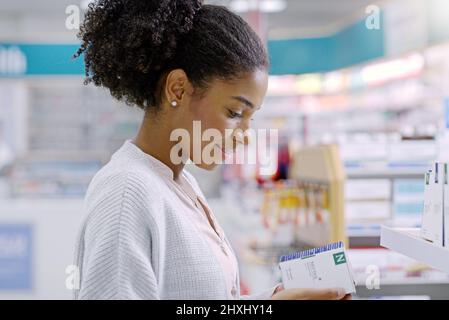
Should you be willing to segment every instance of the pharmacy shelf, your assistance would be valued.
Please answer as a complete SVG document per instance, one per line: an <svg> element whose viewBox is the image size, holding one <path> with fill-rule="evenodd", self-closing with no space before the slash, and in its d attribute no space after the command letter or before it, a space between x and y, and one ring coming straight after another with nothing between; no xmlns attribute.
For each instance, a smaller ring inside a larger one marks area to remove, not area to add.
<svg viewBox="0 0 449 320"><path fill-rule="evenodd" d="M449 249L438 246L421 238L419 234L420 229L416 228L394 228L382 226L381 231L381 246L382 246L407 256L444 272L449 273Z"/></svg>
<svg viewBox="0 0 449 320"><path fill-rule="evenodd" d="M449 284L442 282L424 283L420 283L386 284L381 281L380 289L371 290L367 288L365 284L356 286L357 293L355 299L377 299L380 297L387 297L387 299L400 299L417 296L427 297L433 300L445 300L449 299Z"/></svg>
<svg viewBox="0 0 449 320"><path fill-rule="evenodd" d="M370 170L365 169L367 168L351 169L346 169L347 178L350 179L419 179L424 177L424 172L427 170L420 167L419 168L399 169Z"/></svg>

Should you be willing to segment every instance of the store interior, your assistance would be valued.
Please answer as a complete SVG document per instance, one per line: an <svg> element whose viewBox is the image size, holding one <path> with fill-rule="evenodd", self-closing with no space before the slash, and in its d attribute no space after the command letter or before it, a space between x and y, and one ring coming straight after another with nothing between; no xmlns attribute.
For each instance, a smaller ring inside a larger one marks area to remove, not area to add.
<svg viewBox="0 0 449 320"><path fill-rule="evenodd" d="M279 259L283 254L344 240L356 283L355 299L449 299L449 266L445 271L425 259L417 259L386 248L381 243L381 227L419 228L422 220L425 173L435 161L449 161L449 2L445 0L254 0L210 0L205 3L225 5L245 18L266 42L271 62L268 92L262 107L254 116L253 127L257 129L276 129L278 133L277 170L272 174L261 174L259 164L225 164L210 173L188 164L187 169L197 178L215 215L230 239L239 259L242 294L256 293L280 282ZM105 89L83 85L84 74L83 61L71 59L78 46L76 21L82 17L89 1L57 0L0 0L0 299L72 299L70 283L76 235L83 217L83 198L90 180L124 141L135 136L142 117L141 110L112 99Z"/></svg>

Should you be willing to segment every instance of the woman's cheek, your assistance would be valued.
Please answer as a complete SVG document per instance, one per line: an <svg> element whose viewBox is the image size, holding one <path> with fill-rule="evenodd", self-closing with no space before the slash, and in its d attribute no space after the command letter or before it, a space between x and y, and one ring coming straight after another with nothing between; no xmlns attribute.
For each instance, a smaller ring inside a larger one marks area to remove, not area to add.
<svg viewBox="0 0 449 320"><path fill-rule="evenodd" d="M239 123L235 122L231 122L227 127L225 130L225 137L226 139L230 139L236 134L237 130L240 131L241 129L239 125Z"/></svg>

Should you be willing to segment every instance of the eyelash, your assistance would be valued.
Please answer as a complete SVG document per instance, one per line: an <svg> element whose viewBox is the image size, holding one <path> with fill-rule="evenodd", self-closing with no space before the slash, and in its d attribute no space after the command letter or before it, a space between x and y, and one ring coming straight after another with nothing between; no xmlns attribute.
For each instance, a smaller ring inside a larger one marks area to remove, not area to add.
<svg viewBox="0 0 449 320"><path fill-rule="evenodd" d="M229 117L233 119L236 118L242 118L242 114L237 113L231 110L228 110L229 114Z"/></svg>

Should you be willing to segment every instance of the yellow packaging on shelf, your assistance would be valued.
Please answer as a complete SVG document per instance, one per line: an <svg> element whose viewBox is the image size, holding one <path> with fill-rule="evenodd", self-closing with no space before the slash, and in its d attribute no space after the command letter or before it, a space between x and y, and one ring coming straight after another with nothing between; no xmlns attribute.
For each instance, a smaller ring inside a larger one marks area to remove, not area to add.
<svg viewBox="0 0 449 320"><path fill-rule="evenodd" d="M321 247L282 256L279 266L281 271L283 284L286 289L295 288L344 288L347 295L356 292L354 278L345 252L344 243L340 241Z"/></svg>

